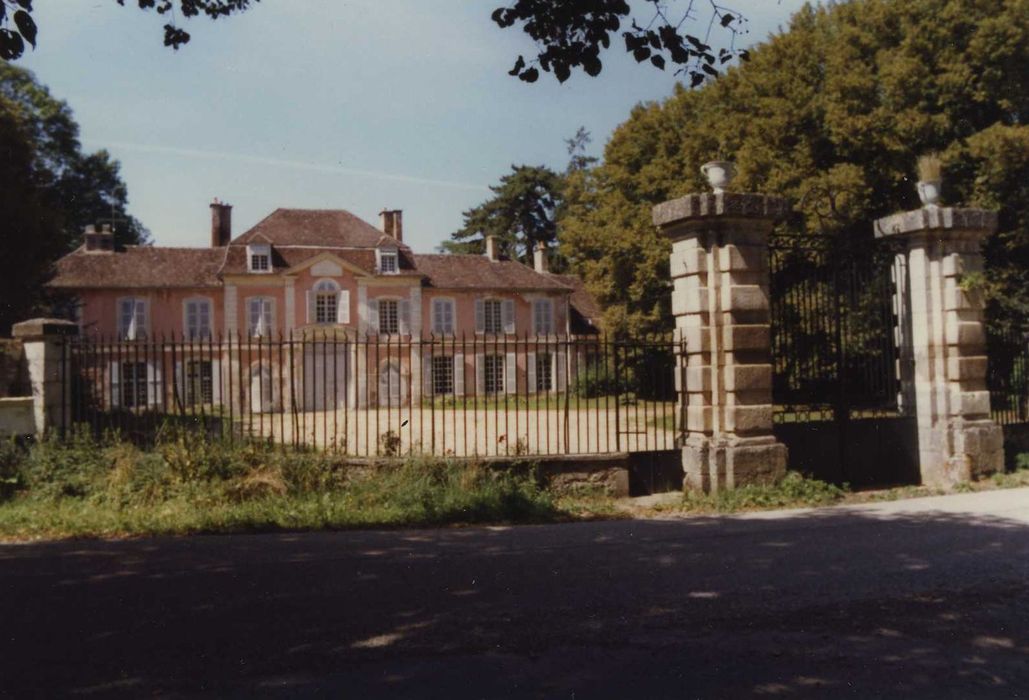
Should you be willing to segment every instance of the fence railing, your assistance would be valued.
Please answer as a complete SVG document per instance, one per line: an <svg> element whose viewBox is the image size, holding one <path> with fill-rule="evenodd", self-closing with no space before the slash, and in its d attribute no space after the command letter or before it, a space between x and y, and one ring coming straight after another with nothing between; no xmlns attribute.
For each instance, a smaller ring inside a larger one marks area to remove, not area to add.
<svg viewBox="0 0 1029 700"><path fill-rule="evenodd" d="M987 370L987 382L990 393L992 419L999 424L1006 425L1029 423L1029 329L1004 327L988 327L987 342L988 363Z"/></svg>
<svg viewBox="0 0 1029 700"><path fill-rule="evenodd" d="M469 456L583 454L674 449L682 420L676 403L675 374L684 368L685 352L669 335L613 339L593 336L364 336L317 329L282 337L201 339L153 338L129 341L85 336L67 341L69 403L73 423L86 424L96 432L114 430L145 441L167 424L182 423L224 433L229 439L260 438L286 445L324 448L355 456L396 456L414 454Z"/></svg>

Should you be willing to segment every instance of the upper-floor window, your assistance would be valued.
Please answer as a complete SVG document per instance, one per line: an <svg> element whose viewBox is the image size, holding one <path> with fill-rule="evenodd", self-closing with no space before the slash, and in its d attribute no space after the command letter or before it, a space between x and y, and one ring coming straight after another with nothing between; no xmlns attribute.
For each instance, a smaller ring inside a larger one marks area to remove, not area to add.
<svg viewBox="0 0 1029 700"><path fill-rule="evenodd" d="M271 257L271 246L267 244L252 244L247 246L248 270L253 273L270 273L272 270Z"/></svg>
<svg viewBox="0 0 1029 700"><path fill-rule="evenodd" d="M378 302L378 322L380 334L399 334L399 301L392 299L380 299Z"/></svg>
<svg viewBox="0 0 1029 700"><path fill-rule="evenodd" d="M535 334L540 335L552 334L554 331L553 308L553 304L551 299L538 299L533 302L533 314L534 330Z"/></svg>
<svg viewBox="0 0 1029 700"><path fill-rule="evenodd" d="M338 322L339 310L339 292L338 285L331 280L322 280L315 285L314 292L314 319L317 324L333 324Z"/></svg>
<svg viewBox="0 0 1029 700"><path fill-rule="evenodd" d="M503 306L501 300L493 299L488 299L483 302L484 333L502 333L504 329L503 316Z"/></svg>
<svg viewBox="0 0 1029 700"><path fill-rule="evenodd" d="M274 300L267 297L250 297L247 302L248 318L248 336L253 337L265 337L271 335L274 325Z"/></svg>
<svg viewBox="0 0 1029 700"><path fill-rule="evenodd" d="M432 333L449 334L454 333L455 324L454 311L454 303L453 299L437 298L432 301Z"/></svg>
<svg viewBox="0 0 1029 700"><path fill-rule="evenodd" d="M148 308L147 299L130 297L120 299L118 303L118 323L119 335L122 339L131 340L147 338L148 318Z"/></svg>
<svg viewBox="0 0 1029 700"><path fill-rule="evenodd" d="M210 299L198 298L196 299L188 299L184 302L185 328L186 337L190 340L207 339L211 338L212 316L212 305Z"/></svg>
<svg viewBox="0 0 1029 700"><path fill-rule="evenodd" d="M379 271L383 274L396 274L398 271L398 252L394 249L379 249Z"/></svg>

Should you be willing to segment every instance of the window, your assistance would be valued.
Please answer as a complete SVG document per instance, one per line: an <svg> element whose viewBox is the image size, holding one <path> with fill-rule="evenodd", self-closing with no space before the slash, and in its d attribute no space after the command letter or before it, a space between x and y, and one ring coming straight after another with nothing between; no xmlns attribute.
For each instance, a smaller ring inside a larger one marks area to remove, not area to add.
<svg viewBox="0 0 1029 700"><path fill-rule="evenodd" d="M379 255L380 273L385 274L396 274L398 271L398 254L396 250L380 250Z"/></svg>
<svg viewBox="0 0 1029 700"><path fill-rule="evenodd" d="M399 334L399 312L398 308L399 304L397 300L392 300L380 299L378 303L379 334Z"/></svg>
<svg viewBox="0 0 1029 700"><path fill-rule="evenodd" d="M503 312L503 305L501 300L490 299L483 302L484 325L484 331L487 333L504 333Z"/></svg>
<svg viewBox="0 0 1029 700"><path fill-rule="evenodd" d="M133 340L146 338L147 325L147 303L145 299L139 298L124 298L119 301L119 334L122 339Z"/></svg>
<svg viewBox="0 0 1029 700"><path fill-rule="evenodd" d="M553 333L553 307L552 300L548 299L538 299L533 302L534 330L535 334L540 335L547 335Z"/></svg>
<svg viewBox="0 0 1029 700"><path fill-rule="evenodd" d="M550 354L537 354L535 371L536 383L535 390L539 392L544 392L553 390L553 356Z"/></svg>
<svg viewBox="0 0 1029 700"><path fill-rule="evenodd" d="M186 363L186 403L192 405L213 403L213 375L212 360L191 360Z"/></svg>
<svg viewBox="0 0 1029 700"><path fill-rule="evenodd" d="M454 394L454 358L449 356L433 356L431 360L431 384L433 395L450 394Z"/></svg>
<svg viewBox="0 0 1029 700"><path fill-rule="evenodd" d="M147 364L143 362L122 362L120 366L121 403L123 407L129 408L136 407L142 407L147 405Z"/></svg>
<svg viewBox="0 0 1029 700"><path fill-rule="evenodd" d="M190 340L207 339L211 338L211 321L212 311L210 299L190 299L185 301L185 325L186 337Z"/></svg>
<svg viewBox="0 0 1029 700"><path fill-rule="evenodd" d="M434 333L447 334L454 333L454 302L450 299L434 299L432 309L432 330Z"/></svg>
<svg viewBox="0 0 1029 700"><path fill-rule="evenodd" d="M483 357L484 363L484 373L483 373L485 393L490 394L502 393L504 390L504 374L505 376L504 357L501 355L487 355Z"/></svg>
<svg viewBox="0 0 1029 700"><path fill-rule="evenodd" d="M315 308L314 319L317 324L332 324L337 323L339 298L338 286L332 280L322 280L315 285Z"/></svg>
<svg viewBox="0 0 1029 700"><path fill-rule="evenodd" d="M273 331L273 300L265 297L253 297L248 300L248 333L250 337L266 337Z"/></svg>
<svg viewBox="0 0 1029 700"><path fill-rule="evenodd" d="M267 273L271 272L271 245L262 245L254 244L247 246L248 270L253 273Z"/></svg>

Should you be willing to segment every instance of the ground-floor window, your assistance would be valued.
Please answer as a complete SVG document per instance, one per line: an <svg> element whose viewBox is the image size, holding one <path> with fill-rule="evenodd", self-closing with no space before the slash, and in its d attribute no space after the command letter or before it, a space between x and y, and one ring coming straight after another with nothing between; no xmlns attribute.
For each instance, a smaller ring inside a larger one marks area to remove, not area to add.
<svg viewBox="0 0 1029 700"><path fill-rule="evenodd" d="M535 390L539 392L544 392L553 390L553 356L550 354L537 354L535 371L536 383Z"/></svg>
<svg viewBox="0 0 1029 700"><path fill-rule="evenodd" d="M485 393L490 394L500 393L504 391L504 357L501 355L486 355L484 358L484 387Z"/></svg>
<svg viewBox="0 0 1029 700"><path fill-rule="evenodd" d="M434 395L449 394L454 394L454 361L452 357L446 356L434 356L431 361L432 383L432 390Z"/></svg>
<svg viewBox="0 0 1029 700"><path fill-rule="evenodd" d="M129 408L147 406L147 366L145 362L122 362L120 366L120 377L122 406Z"/></svg>
<svg viewBox="0 0 1029 700"><path fill-rule="evenodd" d="M186 379L186 402L191 405L213 403L213 369L211 360L192 360L187 362Z"/></svg>

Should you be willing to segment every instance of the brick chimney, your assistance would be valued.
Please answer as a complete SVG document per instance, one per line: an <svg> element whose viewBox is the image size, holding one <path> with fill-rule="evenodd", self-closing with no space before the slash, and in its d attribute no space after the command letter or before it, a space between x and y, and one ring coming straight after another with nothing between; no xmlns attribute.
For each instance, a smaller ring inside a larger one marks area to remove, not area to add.
<svg viewBox="0 0 1029 700"><path fill-rule="evenodd" d="M394 238L399 242L403 242L402 210L382 210L380 213L380 225L383 233Z"/></svg>
<svg viewBox="0 0 1029 700"><path fill-rule="evenodd" d="M104 224L100 232L97 232L94 225L86 225L83 236L85 249L87 252L104 253L110 253L114 251L113 233L110 224Z"/></svg>
<svg viewBox="0 0 1029 700"><path fill-rule="evenodd" d="M538 242L535 246L533 251L534 259L534 270L538 273L542 273L544 274L549 272L548 265L548 250L544 242Z"/></svg>
<svg viewBox="0 0 1029 700"><path fill-rule="evenodd" d="M496 236L488 235L485 239L485 252L486 256L490 261L495 262L499 261L500 246Z"/></svg>
<svg viewBox="0 0 1029 700"><path fill-rule="evenodd" d="M232 205L220 202L216 197L210 206L211 210L211 247L223 247L228 245L231 239L232 230L231 221Z"/></svg>

